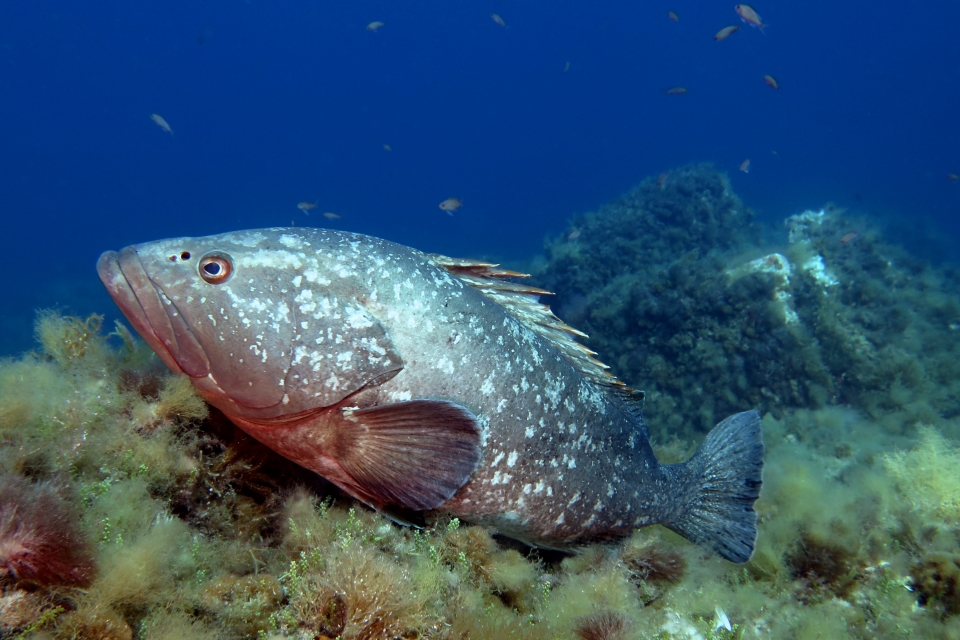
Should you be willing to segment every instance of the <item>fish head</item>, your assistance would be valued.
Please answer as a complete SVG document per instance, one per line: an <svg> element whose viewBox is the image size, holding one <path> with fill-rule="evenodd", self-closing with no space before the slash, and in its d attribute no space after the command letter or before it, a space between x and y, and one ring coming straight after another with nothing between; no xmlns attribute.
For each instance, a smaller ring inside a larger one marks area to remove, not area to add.
<svg viewBox="0 0 960 640"><path fill-rule="evenodd" d="M362 306L362 281L343 261L343 240L318 230L301 234L289 229L264 229L197 238L177 238L135 245L102 254L97 265L100 278L128 320L171 370L188 375L203 398L231 417L254 420L306 414L334 405L368 385L396 374L403 366L381 324Z"/></svg>

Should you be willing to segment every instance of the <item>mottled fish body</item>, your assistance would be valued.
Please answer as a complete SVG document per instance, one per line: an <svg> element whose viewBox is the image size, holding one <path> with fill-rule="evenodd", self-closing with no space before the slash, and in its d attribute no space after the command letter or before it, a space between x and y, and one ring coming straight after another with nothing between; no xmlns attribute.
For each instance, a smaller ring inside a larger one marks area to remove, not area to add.
<svg viewBox="0 0 960 640"><path fill-rule="evenodd" d="M759 494L763 453L758 414L752 411L730 416L713 430L690 461L660 466L651 448L636 394L617 381L570 336L576 333L536 300L543 291L504 279L515 275L488 263L445 258L368 236L321 229L264 229L140 244L101 256L98 268L101 279L128 319L171 369L189 375L200 394L250 434L285 457L319 473L365 503L388 512L438 511L497 528L502 533L537 545L561 548L624 537L637 527L660 523L738 563L750 558L756 537L754 502Z"/></svg>

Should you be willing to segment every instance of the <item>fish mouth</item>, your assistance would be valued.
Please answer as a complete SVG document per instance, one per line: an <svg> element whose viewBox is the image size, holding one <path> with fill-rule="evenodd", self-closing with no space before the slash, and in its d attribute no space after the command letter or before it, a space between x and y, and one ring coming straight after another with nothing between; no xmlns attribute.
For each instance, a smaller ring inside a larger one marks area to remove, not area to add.
<svg viewBox="0 0 960 640"><path fill-rule="evenodd" d="M210 371L210 363L201 345L175 305L157 284L150 279L134 247L126 247L119 252L107 251L100 256L97 266L98 275L109 293L130 323L167 366L175 373L183 373L195 378L207 376Z"/></svg>

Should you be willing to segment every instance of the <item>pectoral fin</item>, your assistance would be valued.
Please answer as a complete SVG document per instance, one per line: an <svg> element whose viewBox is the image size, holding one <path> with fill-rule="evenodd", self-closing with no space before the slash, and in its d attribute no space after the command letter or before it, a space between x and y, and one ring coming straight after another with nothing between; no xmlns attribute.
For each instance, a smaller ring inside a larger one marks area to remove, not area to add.
<svg viewBox="0 0 960 640"><path fill-rule="evenodd" d="M458 489L464 485L473 473L480 459L480 429L476 416L461 406L447 401L416 400L362 409L344 409L336 427L337 435L333 455L342 469L354 483L352 487L362 499L379 508L395 506L418 511L434 509L450 499Z"/></svg>

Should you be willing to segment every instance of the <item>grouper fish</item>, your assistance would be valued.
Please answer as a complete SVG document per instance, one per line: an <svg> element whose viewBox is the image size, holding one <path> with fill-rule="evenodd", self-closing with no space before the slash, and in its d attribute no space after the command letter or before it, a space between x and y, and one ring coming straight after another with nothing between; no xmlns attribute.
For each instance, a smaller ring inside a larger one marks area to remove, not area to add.
<svg viewBox="0 0 960 640"><path fill-rule="evenodd" d="M515 281L519 275L487 262L451 259L364 235L319 229L276 228L156 241L102 254L97 267L101 280L128 320L172 371L188 375L199 394L242 429L283 456L318 473L360 501L389 514L448 514L540 547L563 549L623 538L639 527L659 523L735 562L748 561L754 548L764 449L758 412L748 411L728 417L715 427L687 462L659 465L641 414L642 395L617 380L576 338L584 336L558 319L538 298L548 292Z"/></svg>

